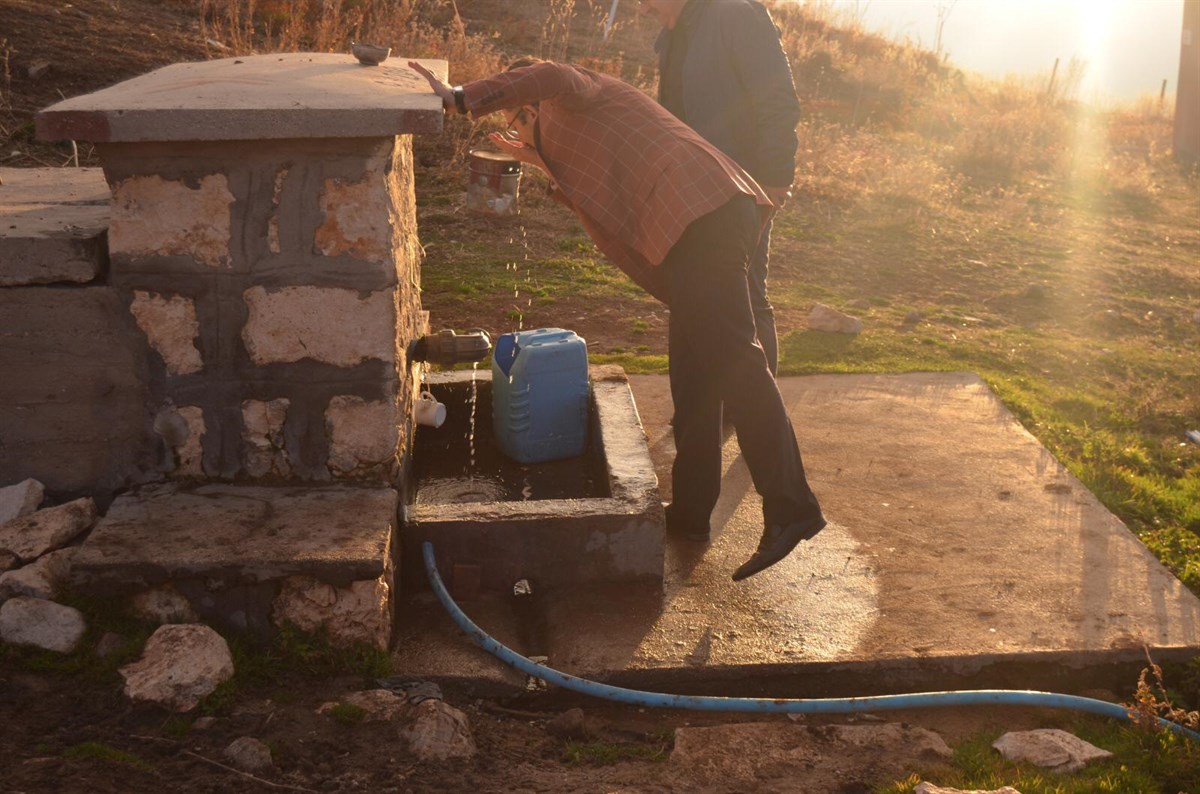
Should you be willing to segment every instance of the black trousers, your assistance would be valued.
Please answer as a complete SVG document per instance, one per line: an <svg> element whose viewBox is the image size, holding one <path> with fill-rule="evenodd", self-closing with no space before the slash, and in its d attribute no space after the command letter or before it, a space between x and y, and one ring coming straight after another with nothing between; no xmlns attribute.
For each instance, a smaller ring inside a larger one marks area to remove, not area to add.
<svg viewBox="0 0 1200 794"><path fill-rule="evenodd" d="M804 520L820 514L819 505L807 482L797 441L756 332L747 265L759 242L759 216L752 197L741 195L691 224L663 261L670 297L669 355L670 384L674 407L673 513L684 526L706 527L719 496L722 464L722 403L731 420L757 492L763 497L764 520L769 524Z"/></svg>

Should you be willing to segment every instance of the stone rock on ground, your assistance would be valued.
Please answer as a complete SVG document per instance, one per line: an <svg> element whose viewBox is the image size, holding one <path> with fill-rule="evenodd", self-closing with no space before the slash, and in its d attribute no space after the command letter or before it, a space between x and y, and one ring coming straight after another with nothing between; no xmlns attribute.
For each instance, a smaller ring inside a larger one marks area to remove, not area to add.
<svg viewBox="0 0 1200 794"><path fill-rule="evenodd" d="M235 670L227 642L210 627L200 624L172 624L159 627L147 642L142 657L119 670L125 681L125 694L132 699L151 701L178 712L190 711L205 697L212 693L219 684L231 678Z"/></svg>
<svg viewBox="0 0 1200 794"><path fill-rule="evenodd" d="M51 552L39 558L29 565L0 574L0 601L20 595L47 600L54 600L69 578L71 561L75 553L75 548L67 548Z"/></svg>
<svg viewBox="0 0 1200 794"><path fill-rule="evenodd" d="M412 722L400 731L400 736L408 741L410 750L421 760L443 760L451 758L470 758L476 754L476 746L467 717L463 712L440 700L426 700L413 707L415 716Z"/></svg>
<svg viewBox="0 0 1200 794"><path fill-rule="evenodd" d="M5 549L15 554L24 561L31 561L50 551L60 548L94 524L98 515L93 500L85 497L65 504L40 510L31 515L16 519L0 527L0 549Z"/></svg>
<svg viewBox="0 0 1200 794"><path fill-rule="evenodd" d="M78 610L46 600L22 596L8 599L0 608L0 640L11 644L28 645L61 653L70 653L77 647L86 630L86 620Z"/></svg>
<svg viewBox="0 0 1200 794"><path fill-rule="evenodd" d="M997 739L992 746L1008 760L1016 762L1026 762L1061 773L1078 771L1092 761L1111 757L1113 753L1101 749L1065 731L1058 729L1037 729L1033 730L1007 733Z"/></svg>
<svg viewBox="0 0 1200 794"><path fill-rule="evenodd" d="M93 653L99 658L107 658L120 651L124 646L126 639L119 634L112 632L105 632L97 642Z"/></svg>
<svg viewBox="0 0 1200 794"><path fill-rule="evenodd" d="M998 789L990 790L964 790L953 788L942 787L926 782L922 782L915 787L914 794L1022 794L1017 789L1007 786Z"/></svg>
<svg viewBox="0 0 1200 794"><path fill-rule="evenodd" d="M584 711L577 707L562 713L548 722L546 726L547 732L556 737L567 739L584 739L587 735L587 729Z"/></svg>
<svg viewBox="0 0 1200 794"><path fill-rule="evenodd" d="M925 767L948 759L953 753L939 735L925 729L900 724L807 726L789 721L744 723L706 727L678 727L669 764L681 775L691 778L686 785L699 788L716 785L729 790L793 792L799 779L834 779L848 786L860 784L870 787L885 777L898 778L908 774L917 763ZM862 774L862 780L848 778L844 761L853 757L853 774Z"/></svg>
<svg viewBox="0 0 1200 794"><path fill-rule="evenodd" d="M14 554L4 549L0 549L0 573L6 572L18 568L21 563L20 559Z"/></svg>
<svg viewBox="0 0 1200 794"><path fill-rule="evenodd" d="M34 513L40 505L44 495L44 486L36 480L31 478L10 486L0 488L0 526L18 518Z"/></svg>
<svg viewBox="0 0 1200 794"><path fill-rule="evenodd" d="M817 303L811 311L808 320L808 327L813 330L828 332L850 334L859 334L863 328L863 324L860 319L836 310L823 304Z"/></svg>
<svg viewBox="0 0 1200 794"><path fill-rule="evenodd" d="M242 737L233 741L224 751L224 755L233 767L248 773L258 774L274 770L274 764L269 747L261 741L252 737Z"/></svg>
<svg viewBox="0 0 1200 794"><path fill-rule="evenodd" d="M169 583L138 594L131 599L131 606L135 614L157 624L196 623L199 619L189 601Z"/></svg>
<svg viewBox="0 0 1200 794"><path fill-rule="evenodd" d="M340 704L351 705L363 709L364 713L363 722L383 722L397 720L407 715L410 709L406 698L386 689L377 689L352 693L339 701L323 703L318 709L319 714L329 714Z"/></svg>
<svg viewBox="0 0 1200 794"><path fill-rule="evenodd" d="M346 645L362 642L386 651L391 639L391 615L388 586L384 578L351 582L348 587L338 588L308 576L295 576L285 579L272 608L272 619L276 625L292 624L304 631L317 632L324 630L335 644Z"/></svg>

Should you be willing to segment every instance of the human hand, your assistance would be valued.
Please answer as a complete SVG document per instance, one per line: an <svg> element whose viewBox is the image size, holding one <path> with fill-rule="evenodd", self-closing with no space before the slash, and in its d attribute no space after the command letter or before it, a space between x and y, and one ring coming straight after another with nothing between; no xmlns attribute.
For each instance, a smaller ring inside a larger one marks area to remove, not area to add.
<svg viewBox="0 0 1200 794"><path fill-rule="evenodd" d="M763 187L764 192L774 205L777 210L783 207L787 200L791 198L792 194L790 185L783 187Z"/></svg>
<svg viewBox="0 0 1200 794"><path fill-rule="evenodd" d="M492 132L488 137L499 149L503 153L523 163L534 165L545 170L542 162L535 149L514 137L510 137L504 133L498 132Z"/></svg>
<svg viewBox="0 0 1200 794"><path fill-rule="evenodd" d="M415 61L409 61L407 65L427 80L434 93L442 99L444 110L448 112L456 111L453 89L421 64Z"/></svg>

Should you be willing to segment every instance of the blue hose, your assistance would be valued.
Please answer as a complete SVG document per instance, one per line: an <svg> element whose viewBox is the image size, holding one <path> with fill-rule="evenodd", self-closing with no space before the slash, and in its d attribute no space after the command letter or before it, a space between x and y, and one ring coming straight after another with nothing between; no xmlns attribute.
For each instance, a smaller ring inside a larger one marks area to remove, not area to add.
<svg viewBox="0 0 1200 794"><path fill-rule="evenodd" d="M587 695L639 706L725 712L800 713L840 714L873 711L973 705L1023 705L1064 709L1092 713L1132 722L1131 716L1123 706L1091 698L1034 691L1006 690L984 690L950 691L849 698L781 699L677 695L647 692L604 684L572 676L534 662L510 649L487 634L468 617L451 598L438 572L432 544L426 541L423 545L423 558L430 583L439 600L455 622L477 645L519 671L557 686ZM1200 734L1168 720L1158 718L1161 726L1200 743Z"/></svg>

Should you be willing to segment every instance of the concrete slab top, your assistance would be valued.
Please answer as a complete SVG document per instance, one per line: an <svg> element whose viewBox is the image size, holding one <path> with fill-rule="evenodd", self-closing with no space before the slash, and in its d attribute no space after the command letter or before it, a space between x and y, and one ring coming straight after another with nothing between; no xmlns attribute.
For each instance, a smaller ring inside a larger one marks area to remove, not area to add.
<svg viewBox="0 0 1200 794"><path fill-rule="evenodd" d="M178 578L198 577L229 582L254 582L305 574L340 583L379 578L388 563L399 495L391 488L325 487L268 487L208 485L187 490L166 486L120 496L80 548L73 562L72 576L76 583L118 590L156 584Z"/></svg>
<svg viewBox="0 0 1200 794"><path fill-rule="evenodd" d="M730 573L753 553L762 532L761 504L732 433L725 438L721 497L712 517L714 537L708 545L669 539L663 593L623 586L557 589L544 600L536 644L525 652L548 655L550 666L579 676L668 691L710 688L775 696L788 686L809 695L841 689L843 694L987 686L1068 689L1098 685L1091 675L1145 664L1144 644L1156 660L1189 658L1200 652L1200 601L1016 420L979 377L970 373L918 373L901 375L827 375L778 379L780 389L800 442L809 479L831 524L777 565L741 583L731 582ZM664 498L670 497L673 450L669 385L666 376L630 376ZM481 609L480 626L489 631L491 618Z"/></svg>
<svg viewBox="0 0 1200 794"><path fill-rule="evenodd" d="M36 121L38 138L45 140L75 139L96 142L195 141L363 137L440 132L443 119L442 103L430 90L426 81L407 66L408 57L393 57L377 66L363 66L350 54L290 53L238 57L202 62L174 64L88 95L68 99L39 112ZM425 66L445 79L447 72L446 60L420 59Z"/></svg>
<svg viewBox="0 0 1200 794"><path fill-rule="evenodd" d="M97 205L107 207L110 200L110 191L101 168L0 168L0 217L5 217L27 205ZM4 234L4 226L0 225L0 235Z"/></svg>
<svg viewBox="0 0 1200 794"><path fill-rule="evenodd" d="M110 191L100 168L0 168L0 287L57 283L86 283L102 273L106 260L103 238L110 221Z"/></svg>

